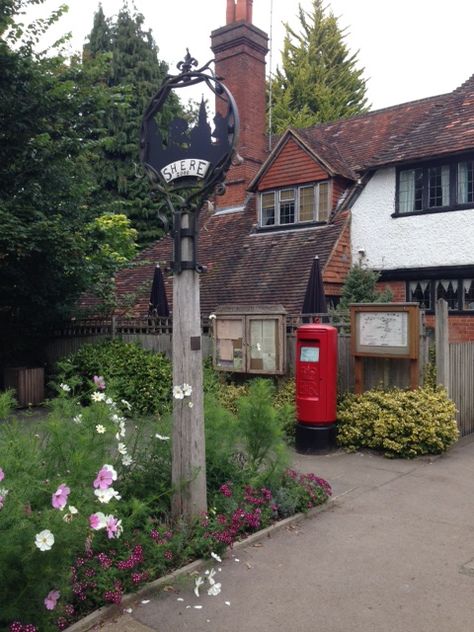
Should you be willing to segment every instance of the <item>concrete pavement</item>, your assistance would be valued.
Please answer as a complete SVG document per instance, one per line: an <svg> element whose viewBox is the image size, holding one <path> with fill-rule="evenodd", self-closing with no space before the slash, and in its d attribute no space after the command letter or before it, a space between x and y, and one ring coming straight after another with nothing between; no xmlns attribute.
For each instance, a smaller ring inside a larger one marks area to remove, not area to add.
<svg viewBox="0 0 474 632"><path fill-rule="evenodd" d="M462 440L444 456L407 461L387 459L367 453L348 454L338 451L324 455L294 455L294 467L305 472L312 471L331 482L336 497L326 510L280 530L260 541L244 545L228 554L221 564L215 564L217 581L222 584L222 592L213 598L205 593L198 600L193 593L194 576L182 578L162 590L128 605L131 612L122 614L100 627L103 632L254 632L287 631L302 632L472 632L474 628L474 442L474 437Z"/></svg>

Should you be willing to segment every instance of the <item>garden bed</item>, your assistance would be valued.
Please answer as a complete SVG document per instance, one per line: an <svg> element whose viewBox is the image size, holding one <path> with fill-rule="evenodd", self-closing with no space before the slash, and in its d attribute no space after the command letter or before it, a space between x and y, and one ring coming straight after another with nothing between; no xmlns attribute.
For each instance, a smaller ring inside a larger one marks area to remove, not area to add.
<svg viewBox="0 0 474 632"><path fill-rule="evenodd" d="M190 524L170 521L171 478L170 421L165 417L135 417L128 401L106 392L103 378L94 375L87 394L64 382L58 384L58 397L50 402L50 412L41 427L26 428L16 421L2 424L0 443L0 530L3 538L0 553L0 624L12 632L45 632L85 624L93 611L95 617L109 616L127 603L139 598L137 591L153 591L166 578L189 572L189 563L220 555L253 532L263 537L268 526L281 524L281 520L325 503L331 492L328 483L312 474L300 474L288 468L289 459L278 414L273 405L271 383L260 379L254 382L240 402L238 419L210 398L206 405L206 431L209 510ZM2 395L4 405L9 395Z"/></svg>

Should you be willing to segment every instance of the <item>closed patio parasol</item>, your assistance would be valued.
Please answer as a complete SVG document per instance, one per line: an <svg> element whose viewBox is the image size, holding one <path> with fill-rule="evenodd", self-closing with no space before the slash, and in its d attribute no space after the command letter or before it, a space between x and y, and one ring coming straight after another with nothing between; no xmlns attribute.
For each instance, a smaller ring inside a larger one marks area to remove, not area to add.
<svg viewBox="0 0 474 632"><path fill-rule="evenodd" d="M327 313L327 305L324 291L324 287L319 262L319 257L315 256L312 264L307 286L302 309L302 314L318 314Z"/></svg>
<svg viewBox="0 0 474 632"><path fill-rule="evenodd" d="M155 268L149 303L149 309L148 316L162 317L164 318L170 315L164 282L164 278L159 264L157 264Z"/></svg>

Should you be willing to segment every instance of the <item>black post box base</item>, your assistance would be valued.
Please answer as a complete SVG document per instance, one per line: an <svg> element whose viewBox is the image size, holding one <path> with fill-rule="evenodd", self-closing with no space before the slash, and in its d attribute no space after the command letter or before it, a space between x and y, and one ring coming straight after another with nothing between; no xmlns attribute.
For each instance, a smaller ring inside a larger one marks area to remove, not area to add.
<svg viewBox="0 0 474 632"><path fill-rule="evenodd" d="M295 435L295 448L298 453L303 454L312 454L333 449L336 445L336 423L325 425L312 426L305 424L297 423Z"/></svg>

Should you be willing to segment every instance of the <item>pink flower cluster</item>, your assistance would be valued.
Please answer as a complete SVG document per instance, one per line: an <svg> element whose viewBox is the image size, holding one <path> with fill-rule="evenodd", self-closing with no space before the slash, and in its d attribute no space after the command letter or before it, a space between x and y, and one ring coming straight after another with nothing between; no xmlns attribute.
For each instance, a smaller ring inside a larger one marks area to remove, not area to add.
<svg viewBox="0 0 474 632"><path fill-rule="evenodd" d="M108 489L117 478L117 473L111 465L105 464L99 471L96 478L93 483L94 488L103 489Z"/></svg>
<svg viewBox="0 0 474 632"><path fill-rule="evenodd" d="M44 600L44 604L47 610L53 610L56 608L57 602L60 597L60 592L56 590L53 590L49 592L47 596Z"/></svg>
<svg viewBox="0 0 474 632"><path fill-rule="evenodd" d="M16 621L11 624L9 628L10 632L38 632L38 630L36 626L32 624L23 624L17 621Z"/></svg>
<svg viewBox="0 0 474 632"><path fill-rule="evenodd" d="M69 494L71 490L67 485L63 483L63 484L59 485L58 489L52 495L52 506L57 509L62 510L64 509L67 503Z"/></svg>
<svg viewBox="0 0 474 632"><path fill-rule="evenodd" d="M106 387L104 378L101 376L94 375L93 378L94 383L97 389L101 390L105 390Z"/></svg>
<svg viewBox="0 0 474 632"><path fill-rule="evenodd" d="M116 565L118 569L122 570L129 569L133 569L144 561L143 551L143 547L140 545L136 545L133 550L130 556L125 560L119 561Z"/></svg>

